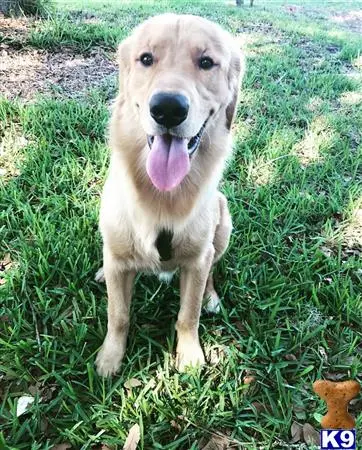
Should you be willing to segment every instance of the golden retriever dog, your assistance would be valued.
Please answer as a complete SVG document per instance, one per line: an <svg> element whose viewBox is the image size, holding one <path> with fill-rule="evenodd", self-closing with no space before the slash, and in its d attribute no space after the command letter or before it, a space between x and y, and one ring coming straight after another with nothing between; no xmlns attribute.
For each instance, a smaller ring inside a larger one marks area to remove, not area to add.
<svg viewBox="0 0 362 450"><path fill-rule="evenodd" d="M200 17L188 15L164 14L152 18L137 27L130 37L121 42L118 53L120 72L119 92L114 104L109 133L109 139L112 152L109 174L105 184L101 202L100 225L103 241L103 268L98 272L97 279L105 278L108 297L108 329L103 345L96 359L98 373L104 377L117 373L125 352L129 324L130 308L134 279L138 271L160 274L180 270L180 308L176 325L177 334L176 367L180 370L205 362L198 334L200 314L204 298L207 311L219 310L219 299L213 284L212 267L220 258L228 246L232 226L226 199L217 189L231 147L230 131L238 96L239 86L244 64L240 51L229 34L216 24Z"/></svg>

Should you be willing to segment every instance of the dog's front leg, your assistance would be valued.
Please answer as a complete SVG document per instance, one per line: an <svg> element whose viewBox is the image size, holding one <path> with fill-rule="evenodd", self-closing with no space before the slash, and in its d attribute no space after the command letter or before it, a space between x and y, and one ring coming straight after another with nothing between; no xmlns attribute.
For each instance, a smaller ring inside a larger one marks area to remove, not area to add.
<svg viewBox="0 0 362 450"><path fill-rule="evenodd" d="M97 370L99 375L104 376L115 374L118 370L125 352L129 326L129 316L133 284L136 272L132 271L121 272L110 255L104 258L104 271L107 288L108 298L108 327L107 334L101 349L98 354L96 361Z"/></svg>
<svg viewBox="0 0 362 450"><path fill-rule="evenodd" d="M214 255L214 248L210 247L196 262L188 267L183 267L181 270L180 280L181 302L178 318L176 325L177 335L176 363L178 370L182 371L188 366L202 365L205 361L204 355L200 345L198 331L202 302L207 279L210 271Z"/></svg>

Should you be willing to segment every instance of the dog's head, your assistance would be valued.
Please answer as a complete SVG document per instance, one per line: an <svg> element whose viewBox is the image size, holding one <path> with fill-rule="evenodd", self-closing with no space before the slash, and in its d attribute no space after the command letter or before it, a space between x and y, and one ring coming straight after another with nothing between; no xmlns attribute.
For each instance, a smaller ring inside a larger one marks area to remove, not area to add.
<svg viewBox="0 0 362 450"><path fill-rule="evenodd" d="M223 132L228 133L233 118L238 95L240 75L243 65L240 53L229 34L216 24L197 16L166 14L151 18L139 26L119 47L120 81L120 96L133 112L132 116L137 118L148 144L146 162L147 172L154 186L161 191L170 191L180 184L189 171L194 157L205 135L210 133L211 129L222 121Z"/></svg>

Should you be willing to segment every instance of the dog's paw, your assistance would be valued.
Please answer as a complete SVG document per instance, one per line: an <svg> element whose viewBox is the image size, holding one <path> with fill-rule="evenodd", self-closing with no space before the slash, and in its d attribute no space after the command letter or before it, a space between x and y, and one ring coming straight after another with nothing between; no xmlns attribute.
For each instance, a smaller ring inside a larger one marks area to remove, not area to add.
<svg viewBox="0 0 362 450"><path fill-rule="evenodd" d="M106 338L101 349L98 354L95 362L98 374L103 377L108 377L113 375L117 373L120 368L121 363L124 355L125 350L123 345L119 342L115 342L110 339Z"/></svg>
<svg viewBox="0 0 362 450"><path fill-rule="evenodd" d="M221 304L220 299L216 292L214 292L208 294L204 301L203 308L206 313L215 314L219 313L221 308Z"/></svg>
<svg viewBox="0 0 362 450"><path fill-rule="evenodd" d="M204 354L198 342L195 342L190 341L186 343L179 342L177 347L176 354L176 369L181 372L183 372L189 367L199 367L205 364L205 359Z"/></svg>
<svg viewBox="0 0 362 450"><path fill-rule="evenodd" d="M95 276L95 281L100 283L105 282L105 279L104 270L102 266L96 273Z"/></svg>

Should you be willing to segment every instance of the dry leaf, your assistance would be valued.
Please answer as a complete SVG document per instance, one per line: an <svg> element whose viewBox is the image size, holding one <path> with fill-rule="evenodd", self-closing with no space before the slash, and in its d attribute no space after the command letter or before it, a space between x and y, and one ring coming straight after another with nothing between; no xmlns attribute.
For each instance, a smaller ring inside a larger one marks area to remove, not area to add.
<svg viewBox="0 0 362 450"><path fill-rule="evenodd" d="M303 426L303 434L304 440L307 445L319 445L320 441L319 432L313 428L313 426L306 422Z"/></svg>
<svg viewBox="0 0 362 450"><path fill-rule="evenodd" d="M333 254L333 253L332 249L329 248L325 246L322 246L320 249L320 250L324 255L325 256L328 258L330 258Z"/></svg>
<svg viewBox="0 0 362 450"><path fill-rule="evenodd" d="M144 393L148 392L148 390L153 389L154 389L156 385L156 382L153 378L149 380L146 385L143 391L144 391Z"/></svg>
<svg viewBox="0 0 362 450"><path fill-rule="evenodd" d="M52 399L55 391L56 389L56 385L49 385L44 386L44 384L39 382L38 382L34 385L30 385L28 388L29 393L33 396L39 395L41 399L41 401L48 401Z"/></svg>
<svg viewBox="0 0 362 450"><path fill-rule="evenodd" d="M71 444L67 443L63 443L61 444L57 444L54 446L53 446L51 450L67 450L71 448Z"/></svg>
<svg viewBox="0 0 362 450"><path fill-rule="evenodd" d="M268 410L268 408L264 404L254 401L256 402L252 402L251 404L255 409L257 412L258 413L267 412Z"/></svg>
<svg viewBox="0 0 362 450"><path fill-rule="evenodd" d="M294 421L292 424L291 429L291 437L292 437L290 441L291 444L294 444L298 442L302 439L303 435L303 427L298 423Z"/></svg>
<svg viewBox="0 0 362 450"><path fill-rule="evenodd" d="M92 445L92 450L112 450L115 448L113 447L109 447L108 445L104 444L100 444L98 445L93 447Z"/></svg>
<svg viewBox="0 0 362 450"><path fill-rule="evenodd" d="M138 387L142 385L141 381L135 378L131 378L124 383L124 387L127 389L132 389L134 387Z"/></svg>
<svg viewBox="0 0 362 450"><path fill-rule="evenodd" d="M285 357L286 360L291 361L297 361L297 357L293 354L286 354Z"/></svg>
<svg viewBox="0 0 362 450"><path fill-rule="evenodd" d="M171 420L170 423L171 427L175 428L179 433L181 431L181 427L179 423L178 424L175 420Z"/></svg>
<svg viewBox="0 0 362 450"><path fill-rule="evenodd" d="M209 348L205 348L205 353L208 361L211 365L215 365L217 364L224 359L225 355L225 346L214 346Z"/></svg>
<svg viewBox="0 0 362 450"><path fill-rule="evenodd" d="M246 329L242 322L237 320L232 324L241 332L245 332L246 330Z"/></svg>
<svg viewBox="0 0 362 450"><path fill-rule="evenodd" d="M338 381L343 379L346 378L346 374L344 373L337 373L325 372L324 375L326 379L333 381Z"/></svg>
<svg viewBox="0 0 362 450"><path fill-rule="evenodd" d="M243 378L243 382L246 386L247 385L254 383L256 380L257 379L253 376L246 376Z"/></svg>
<svg viewBox="0 0 362 450"><path fill-rule="evenodd" d="M325 347L319 346L318 349L319 352L322 357L323 360L326 361L328 360L328 358L326 350L323 348Z"/></svg>
<svg viewBox="0 0 362 450"><path fill-rule="evenodd" d="M215 435L206 443L207 444L200 449L202 450L225 450L229 449L229 441L225 437Z"/></svg>
<svg viewBox="0 0 362 450"><path fill-rule="evenodd" d="M28 388L29 393L33 396L37 395L35 394L40 394L40 383L36 383L35 385L30 385Z"/></svg>
<svg viewBox="0 0 362 450"><path fill-rule="evenodd" d="M138 442L139 442L140 438L140 428L138 424L135 424L130 428L126 441L124 445L123 450L136 450Z"/></svg>
<svg viewBox="0 0 362 450"><path fill-rule="evenodd" d="M10 255L8 252L1 261L0 259L0 271L4 271L9 269L10 268L12 264L11 260Z"/></svg>
<svg viewBox="0 0 362 450"><path fill-rule="evenodd" d="M296 417L300 420L306 420L306 412L304 406L298 405L293 405L293 411Z"/></svg>
<svg viewBox="0 0 362 450"><path fill-rule="evenodd" d="M34 401L34 397L28 395L24 395L18 399L17 406L16 414L17 416L18 417L22 415L26 412L28 408Z"/></svg>
<svg viewBox="0 0 362 450"><path fill-rule="evenodd" d="M45 386L41 391L41 397L42 401L46 402L51 400L54 396L54 392L56 391L56 385Z"/></svg>

